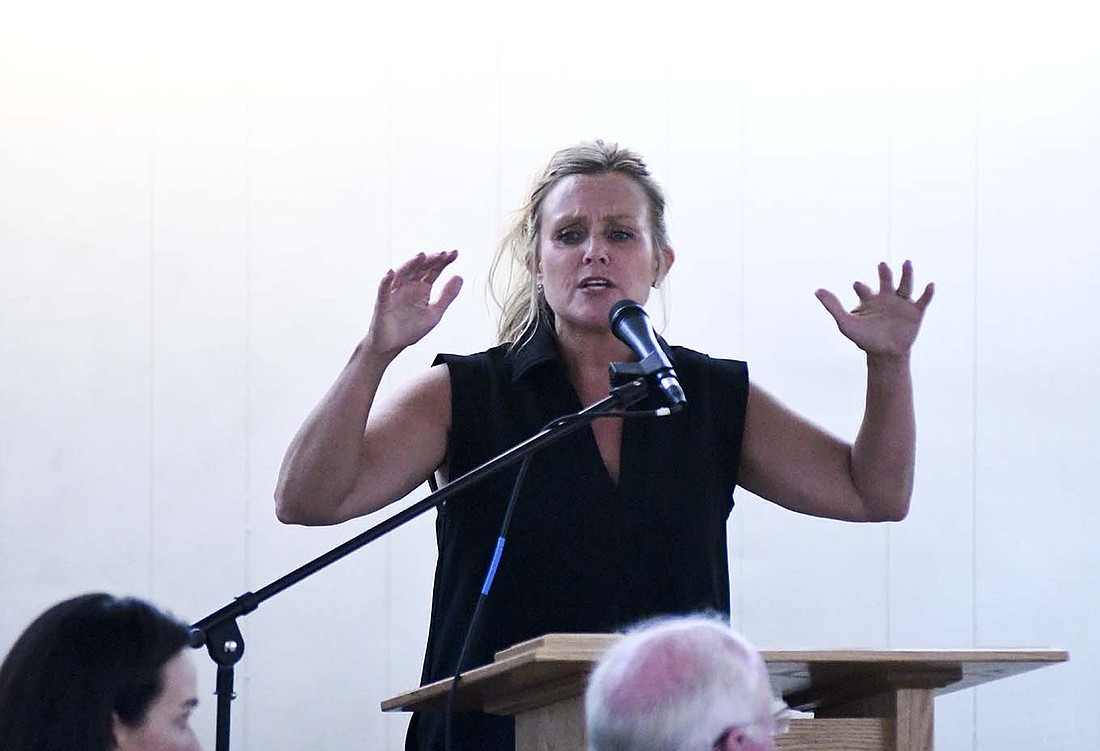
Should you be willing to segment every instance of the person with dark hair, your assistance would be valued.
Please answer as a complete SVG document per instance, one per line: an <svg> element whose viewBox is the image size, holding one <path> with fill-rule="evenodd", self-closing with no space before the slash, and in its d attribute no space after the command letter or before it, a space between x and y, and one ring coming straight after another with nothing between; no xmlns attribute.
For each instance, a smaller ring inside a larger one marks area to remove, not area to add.
<svg viewBox="0 0 1100 751"><path fill-rule="evenodd" d="M647 617L707 610L730 614L726 526L736 485L798 513L854 521L892 521L907 516L913 484L915 431L910 352L934 290L931 284L914 300L913 267L906 260L897 283L888 264L878 265L878 289L856 282L857 307L848 312L831 291L815 293L842 333L866 353L867 390L863 422L853 443L839 439L790 410L749 379L747 364L661 343L687 397L686 407L660 419L602 418L538 453L530 464L500 565L462 669L490 662L495 651L547 632L610 632ZM536 182L515 224L502 242L491 272L501 307L498 346L472 356L440 355L432 368L384 401L375 401L384 372L399 353L431 332L460 291L462 279L453 275L433 300L433 287L457 256L457 251L417 256L382 277L369 329L335 382L295 435L285 455L275 494L277 517L285 523L332 524L377 511L433 477L443 485L540 431L550 421L599 401L609 393L608 364L639 359L611 328L608 313L623 299L645 304L652 290L662 288L676 259L665 223L665 197L639 154L598 140L558 151ZM454 673L517 473L509 469L448 500L437 515L438 563L422 681L436 681ZM452 751L513 748L511 720L468 712L455 717ZM428 714L413 716L408 747L437 750L444 746L443 718Z"/></svg>
<svg viewBox="0 0 1100 751"><path fill-rule="evenodd" d="M74 597L52 606L32 622L14 644L0 668L0 750L11 751L201 751L189 720L196 703L196 672L186 652L189 627L142 600L95 593Z"/></svg>
<svg viewBox="0 0 1100 751"><path fill-rule="evenodd" d="M586 737L589 751L775 751L775 737L786 730L789 710L784 702L773 694L765 663L755 648L727 623L712 617L697 615L660 619L635 626L600 658L588 681L585 696Z"/></svg>

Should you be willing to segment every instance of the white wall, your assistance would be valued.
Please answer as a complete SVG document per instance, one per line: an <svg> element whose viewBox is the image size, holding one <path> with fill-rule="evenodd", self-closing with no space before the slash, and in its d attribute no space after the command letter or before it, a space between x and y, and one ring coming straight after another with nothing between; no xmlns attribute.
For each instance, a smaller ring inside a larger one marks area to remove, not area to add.
<svg viewBox="0 0 1100 751"><path fill-rule="evenodd" d="M378 277L412 252L457 247L467 287L439 329L395 363L388 387L427 365L435 351L475 351L490 343L491 321L480 291L494 242L532 175L556 147L598 136L640 149L668 190L678 261L672 280L670 339L750 362L754 379L831 430L853 436L862 409L862 357L838 332L811 293L823 285L850 299L853 279L873 280L875 261L914 259L919 284L934 278L938 290L915 353L919 430L918 480L911 517L901 525L849 525L793 516L740 492L731 530L734 618L761 647L1066 647L1072 662L939 700L937 748L953 751L1006 748L1093 749L1100 727L1089 675L1100 657L1096 497L1091 480L1098 417L1095 283L1100 267L1100 63L1083 3L736 3L718 15L709 4L551 3L534 10L441 2L378 10L353 3L40 3L5 12L0 41L0 650L47 604L90 588L148 596L193 620L268 582L377 521L370 518L331 529L282 528L272 517L272 487L285 445L364 331ZM380 715L377 703L418 681L435 550L430 514L269 602L242 621L249 652L238 668L233 747L241 750L400 748L406 718ZM213 697L195 720L213 749ZM213 685L213 664L197 653L205 691Z"/></svg>

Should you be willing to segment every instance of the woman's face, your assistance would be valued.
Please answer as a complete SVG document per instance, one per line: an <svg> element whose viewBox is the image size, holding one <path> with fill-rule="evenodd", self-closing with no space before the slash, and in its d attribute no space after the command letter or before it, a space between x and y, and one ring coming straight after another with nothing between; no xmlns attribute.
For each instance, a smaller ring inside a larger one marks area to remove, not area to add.
<svg viewBox="0 0 1100 751"><path fill-rule="evenodd" d="M572 175L560 180L545 198L541 210L538 279L543 285L545 298L554 314L559 335L571 328L607 331L609 309L618 301L628 298L644 304L654 283L658 280L658 266L649 219L649 206L643 189L631 177L612 172L592 175ZM673 262L672 249L660 250L664 257L666 272Z"/></svg>
<svg viewBox="0 0 1100 751"><path fill-rule="evenodd" d="M183 651L163 666L161 676L162 690L150 705L139 725L133 727L124 725L116 716L113 723L116 751L201 751L201 747L190 725L190 717L197 703L197 688L196 671L188 656Z"/></svg>

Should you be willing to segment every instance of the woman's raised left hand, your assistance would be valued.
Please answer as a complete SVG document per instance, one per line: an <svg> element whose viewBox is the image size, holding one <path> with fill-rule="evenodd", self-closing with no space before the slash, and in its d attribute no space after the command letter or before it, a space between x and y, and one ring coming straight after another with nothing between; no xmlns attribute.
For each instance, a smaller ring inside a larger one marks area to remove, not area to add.
<svg viewBox="0 0 1100 751"><path fill-rule="evenodd" d="M814 294L834 319L840 331L871 357L894 360L906 360L920 328L923 316L934 295L934 284L929 282L918 299L912 300L913 272L911 261L903 262L901 280L894 286L892 269L885 262L878 264L879 288L875 291L865 284L858 281L852 286L860 302L853 310L847 311L836 296L828 290L820 289Z"/></svg>

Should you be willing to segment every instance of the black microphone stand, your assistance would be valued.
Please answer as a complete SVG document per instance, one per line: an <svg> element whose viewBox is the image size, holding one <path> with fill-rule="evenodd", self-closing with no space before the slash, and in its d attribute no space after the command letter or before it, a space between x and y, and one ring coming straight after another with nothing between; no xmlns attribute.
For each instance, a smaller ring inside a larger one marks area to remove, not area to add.
<svg viewBox="0 0 1100 751"><path fill-rule="evenodd" d="M230 751L230 704L233 699L234 667L243 657L246 644L235 620L257 609L261 603L374 540L386 534L488 476L508 467L541 448L560 439L600 417L626 409L646 398L649 389L645 378L639 377L612 389L608 397L572 415L566 416L517 445L449 483L415 504L325 553L255 592L247 592L192 625L190 643L195 649L204 645L217 666L216 694L217 702L216 751Z"/></svg>

